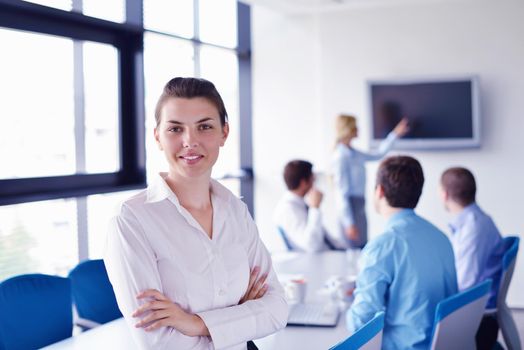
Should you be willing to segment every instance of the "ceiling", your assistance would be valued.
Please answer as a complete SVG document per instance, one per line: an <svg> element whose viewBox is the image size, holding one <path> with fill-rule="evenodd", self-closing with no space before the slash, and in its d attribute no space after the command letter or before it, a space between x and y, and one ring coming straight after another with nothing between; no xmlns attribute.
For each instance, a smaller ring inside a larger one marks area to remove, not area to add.
<svg viewBox="0 0 524 350"><path fill-rule="evenodd" d="M422 4L439 2L462 1L466 0L239 0L250 5L258 5L267 7L277 11L293 14L300 14L328 12L333 12L346 9L368 7L394 6L404 4Z"/></svg>

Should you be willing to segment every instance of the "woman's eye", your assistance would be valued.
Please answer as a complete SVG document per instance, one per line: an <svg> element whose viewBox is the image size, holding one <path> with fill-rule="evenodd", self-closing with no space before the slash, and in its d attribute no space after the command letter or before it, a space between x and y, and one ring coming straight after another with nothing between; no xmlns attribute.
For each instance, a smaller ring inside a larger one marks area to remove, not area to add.
<svg viewBox="0 0 524 350"><path fill-rule="evenodd" d="M212 126L208 124L201 124L199 127L200 130L207 130L212 129Z"/></svg>

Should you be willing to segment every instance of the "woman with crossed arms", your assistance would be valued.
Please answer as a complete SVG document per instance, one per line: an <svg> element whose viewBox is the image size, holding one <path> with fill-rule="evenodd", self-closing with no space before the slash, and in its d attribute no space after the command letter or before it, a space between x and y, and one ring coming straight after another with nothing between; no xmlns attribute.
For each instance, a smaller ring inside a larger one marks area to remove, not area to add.
<svg viewBox="0 0 524 350"><path fill-rule="evenodd" d="M283 290L273 270L270 255L260 239L255 224L244 203L211 177L212 168L227 138L229 130L226 110L221 97L211 82L194 78L175 78L167 83L156 107L154 136L160 150L164 152L169 165L169 171L158 175L146 189L123 203L118 214L111 220L105 263L120 308L137 343L144 349L245 349L254 345L248 341L274 333L286 325L288 312Z"/></svg>

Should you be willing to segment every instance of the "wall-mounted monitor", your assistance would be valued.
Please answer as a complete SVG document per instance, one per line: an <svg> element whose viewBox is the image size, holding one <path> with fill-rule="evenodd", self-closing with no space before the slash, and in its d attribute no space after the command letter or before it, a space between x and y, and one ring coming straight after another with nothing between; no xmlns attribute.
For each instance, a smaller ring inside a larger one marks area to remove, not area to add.
<svg viewBox="0 0 524 350"><path fill-rule="evenodd" d="M397 142L394 148L401 149L470 148L480 146L480 120L478 79L473 76L447 79L421 79L368 81L371 122L371 146L377 146L404 116L408 118L410 126L410 132Z"/></svg>

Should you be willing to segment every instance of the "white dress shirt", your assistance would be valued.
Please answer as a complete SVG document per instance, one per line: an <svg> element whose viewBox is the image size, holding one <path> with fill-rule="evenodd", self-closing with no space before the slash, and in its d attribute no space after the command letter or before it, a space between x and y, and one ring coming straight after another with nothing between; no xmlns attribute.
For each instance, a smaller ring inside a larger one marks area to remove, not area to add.
<svg viewBox="0 0 524 350"><path fill-rule="evenodd" d="M276 277L269 253L259 238L257 229L244 203L216 181L211 181L211 198L213 209L213 234L211 239L187 210L181 206L176 196L165 182L165 174L160 174L156 181L145 190L125 201L122 205L118 214L111 220L105 259L105 264L120 308L136 341L142 349L246 349L246 342L275 332L286 325L288 312L283 290ZM164 327L149 333L133 325L140 320L131 316L132 312L146 301L136 300L136 294L147 289L156 289L188 312L198 314L207 326L211 336L186 336L171 327ZM247 288L251 269L258 265L263 273L269 274L266 282L270 287L262 298L238 305Z"/></svg>
<svg viewBox="0 0 524 350"><path fill-rule="evenodd" d="M310 207L309 210L303 198L288 190L277 204L274 214L274 221L275 225L283 230L287 238L292 250L308 252L316 252L329 249L323 240L326 232L322 224L320 209Z"/></svg>

